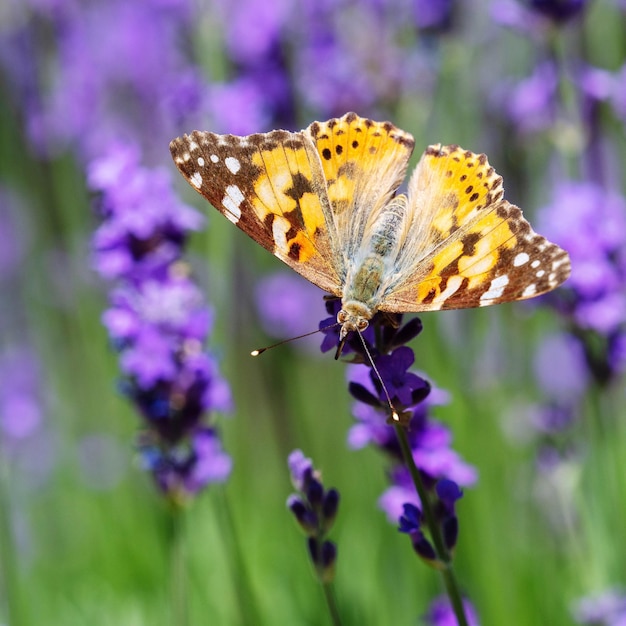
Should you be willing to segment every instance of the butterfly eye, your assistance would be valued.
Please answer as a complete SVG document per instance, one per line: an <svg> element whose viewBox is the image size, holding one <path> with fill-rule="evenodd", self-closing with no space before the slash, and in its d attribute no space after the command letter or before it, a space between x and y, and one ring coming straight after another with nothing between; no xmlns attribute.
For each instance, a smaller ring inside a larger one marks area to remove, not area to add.
<svg viewBox="0 0 626 626"><path fill-rule="evenodd" d="M348 317L348 316L347 312L342 309L343 310L340 310L337 316L337 321L341 324L345 323L347 321Z"/></svg>
<svg viewBox="0 0 626 626"><path fill-rule="evenodd" d="M363 331L367 328L369 324L368 320L360 318L357 322L357 328L359 331Z"/></svg>

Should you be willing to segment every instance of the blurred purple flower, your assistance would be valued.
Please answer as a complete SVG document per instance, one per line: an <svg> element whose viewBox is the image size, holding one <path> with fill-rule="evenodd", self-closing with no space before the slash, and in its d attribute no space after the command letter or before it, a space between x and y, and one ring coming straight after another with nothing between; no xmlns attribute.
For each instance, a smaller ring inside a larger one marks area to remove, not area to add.
<svg viewBox="0 0 626 626"><path fill-rule="evenodd" d="M182 203L174 193L170 173L162 169L151 169L141 166L139 150L135 144L114 143L101 156L90 163L87 172L90 189L101 192L99 204L101 214L106 218L95 233L94 242L96 270L106 278L125 278L131 280L142 280L154 273L163 273L181 256L181 249L190 231L200 230L206 220L194 209Z"/></svg>
<svg viewBox="0 0 626 626"><path fill-rule="evenodd" d="M442 595L433 601L428 612L425 617L425 621L428 626L457 626L458 622L449 601L448 597ZM464 611L468 622L468 626L479 626L479 621L476 611L468 599L463 600Z"/></svg>
<svg viewBox="0 0 626 626"><path fill-rule="evenodd" d="M0 353L0 438L6 442L15 442L26 439L34 434L42 426L43 414L41 380L41 374L38 360L30 348L23 346L10 348ZM3 451L6 454L10 446Z"/></svg>
<svg viewBox="0 0 626 626"><path fill-rule="evenodd" d="M209 483L224 481L230 470L230 460L222 450L215 430L205 425L206 414L213 410L229 410L231 403L229 388L219 374L214 359L202 349L211 328L212 314L183 259L184 246L189 233L200 228L204 219L194 210L180 202L173 192L168 173L140 165L136 146L117 143L107 153L90 164L88 180L93 190L101 192L100 205L103 222L94 235L94 263L100 274L117 282L110 295L110 308L103 314L103 320L120 355L124 392L135 404L145 421L145 430L140 436L139 448L146 467L151 471L157 484L169 498L178 501L195 494Z"/></svg>
<svg viewBox="0 0 626 626"><path fill-rule="evenodd" d="M246 135L265 129L272 123L272 111L265 97L262 85L248 77L239 77L230 83L216 84L211 87L211 96L209 104L211 117L214 121L212 130L216 132Z"/></svg>
<svg viewBox="0 0 626 626"><path fill-rule="evenodd" d="M456 0L416 0L413 4L416 25L420 30L424 30L430 32L444 32L450 29L452 23Z"/></svg>
<svg viewBox="0 0 626 626"><path fill-rule="evenodd" d="M587 390L589 376L584 351L578 340L566 333L544 336L534 355L534 368L536 381L546 396L555 401L577 402Z"/></svg>
<svg viewBox="0 0 626 626"><path fill-rule="evenodd" d="M151 441L149 436L139 440L142 461L145 468L152 473L159 488L172 499L184 498L198 493L210 484L225 482L229 476L232 468L232 459L223 450L221 441L213 428L201 427L195 429L187 439L174 446L168 446Z"/></svg>
<svg viewBox="0 0 626 626"><path fill-rule="evenodd" d="M307 281L292 272L278 272L260 280L255 291L256 306L264 329L267 334L278 339L288 339L302 334L316 328L320 313L323 308L322 291ZM318 351L319 335L311 335L295 342L296 346L308 346L313 353Z"/></svg>
<svg viewBox="0 0 626 626"><path fill-rule="evenodd" d="M530 76L518 81L514 81L510 79L495 89L492 95L492 106L501 116L503 112L519 133L531 133L538 132L548 129L554 124L556 117L556 108L559 76L557 70L552 62L544 62L537 65Z"/></svg>
<svg viewBox="0 0 626 626"><path fill-rule="evenodd" d="M181 86L180 77L190 75L180 44L183 29L189 27L192 5L188 1L164 2L160 1L130 2L114 0L110 2L82 3L60 3L57 10L50 12L50 29L55 38L57 55L51 72L48 91L42 95L43 108L34 112L29 121L32 142L45 148L68 145L87 158L92 158L113 138L138 141L151 153L162 154L161 147L170 139L182 117L198 114L194 107L206 105L206 98L199 95L193 98L178 99L179 106L188 105L190 109L173 111L169 105L172 94L177 94Z"/></svg>
<svg viewBox="0 0 626 626"><path fill-rule="evenodd" d="M587 366L598 382L605 383L620 371L620 361L611 361L620 351L613 348L626 331L626 200L622 195L589 182L562 182L555 187L551 204L543 209L539 217L540 230L569 252L572 262L572 275L564 287L548 299L565 315L572 326L572 331L584 348ZM603 339L605 344L602 353L598 353L596 343L586 336L590 331Z"/></svg>
<svg viewBox="0 0 626 626"><path fill-rule="evenodd" d="M238 63L251 64L255 63L258 59L269 55L280 39L285 29L289 27L294 14L295 6L293 0L275 0L269 3L262 0L245 0L234 3L227 0L220 0L216 3L222 23L226 25L226 44L233 60Z"/></svg>
<svg viewBox="0 0 626 626"><path fill-rule="evenodd" d="M420 9L409 2L391 4L373 0L356 5L351 2L305 2L295 24L292 39L297 45L293 66L293 75L298 94L305 104L322 118L340 115L349 110L364 111L384 111L388 104L395 102L404 88L416 89L415 83L406 79L415 75L409 69L413 62L412 41L406 45L406 25L419 24ZM425 21L438 19L431 7L430 16L424 15Z"/></svg>
<svg viewBox="0 0 626 626"><path fill-rule="evenodd" d="M610 589L601 593L585 597L579 600L576 604L573 611L577 623L590 626L626 626L626 593L619 589Z"/></svg>

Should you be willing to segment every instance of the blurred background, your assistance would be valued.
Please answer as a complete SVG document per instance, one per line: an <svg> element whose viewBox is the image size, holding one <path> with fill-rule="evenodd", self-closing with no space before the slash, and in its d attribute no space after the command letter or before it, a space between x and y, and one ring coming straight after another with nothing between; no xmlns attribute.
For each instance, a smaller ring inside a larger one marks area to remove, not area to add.
<svg viewBox="0 0 626 626"><path fill-rule="evenodd" d="M455 555L455 573L481 624L623 624L626 620L626 416L623 372L626 368L626 4L621 0L241 0L2 0L0 15L0 623L10 625L329 624L323 594L309 564L304 537L284 504L292 490L286 456L299 447L321 472L325 486L339 489L342 500L331 536L338 548L334 589L343 624L455 624L432 607L443 590L439 575L420 561L389 511L396 493L388 457L359 437L359 409L348 392L346 365L321 352L322 335L296 341L251 360L249 350L312 330L327 316L322 294L220 217L181 178L169 156L168 141L194 129L238 134L300 128L351 111L378 120L390 120L417 139L411 168L429 143L455 143L484 154L503 178L507 198L522 208L536 230L570 251L574 273L566 285L547 297L479 310L424 314L422 332L412 343L416 371L434 386L424 408L440 436L427 452L438 459L438 476L455 476L465 493L457 505L460 533Z"/></svg>

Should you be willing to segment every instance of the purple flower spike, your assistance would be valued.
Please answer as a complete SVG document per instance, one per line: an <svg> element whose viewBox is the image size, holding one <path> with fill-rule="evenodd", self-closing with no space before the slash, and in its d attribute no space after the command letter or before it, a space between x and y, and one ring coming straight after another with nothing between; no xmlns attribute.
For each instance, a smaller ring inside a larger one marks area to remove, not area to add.
<svg viewBox="0 0 626 626"><path fill-rule="evenodd" d="M152 474L161 491L177 503L195 495L209 484L225 481L231 470L231 458L223 451L216 430L207 426L207 413L213 410L230 410L231 402L228 386L220 376L213 358L202 349L211 327L212 313L183 259L184 245L190 232L203 224L202 216L177 200L166 172L141 166L137 147L132 144L114 144L105 155L93 161L89 168L89 181L93 189L101 193L100 204L103 221L94 237L94 264L103 277L117 281L110 294L110 308L103 314L103 321L120 356L120 364L123 376L122 389L135 405L143 418L145 427L139 438L139 449L144 465Z"/></svg>
<svg viewBox="0 0 626 626"><path fill-rule="evenodd" d="M597 384L606 385L623 372L624 366L620 346L626 333L626 198L619 193L593 183L573 182L562 182L555 187L551 204L544 208L540 215L542 232L567 249L572 261L572 275L564 288L546 298L566 319L579 346L578 352L588 372ZM572 379L577 377L584 385L580 371L576 371L574 357L570 366ZM562 353L567 349L571 353L576 347L563 345ZM564 384L557 378L558 385Z"/></svg>
<svg viewBox="0 0 626 626"><path fill-rule="evenodd" d="M337 550L336 545L326 539L327 534L331 529L337 513L339 504L339 492L334 489L324 490L319 473L315 471L311 460L305 457L301 450L295 450L288 456L288 464L291 476L292 482L299 493L290 495L287 501L287 506L294 515L299 526L307 536L308 551L318 577L322 583L328 583L333 579Z"/></svg>

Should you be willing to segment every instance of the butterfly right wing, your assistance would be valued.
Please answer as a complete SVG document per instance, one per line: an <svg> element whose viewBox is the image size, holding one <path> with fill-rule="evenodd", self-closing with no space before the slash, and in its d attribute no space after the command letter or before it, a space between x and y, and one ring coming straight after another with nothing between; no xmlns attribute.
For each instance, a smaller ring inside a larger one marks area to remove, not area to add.
<svg viewBox="0 0 626 626"><path fill-rule="evenodd" d="M175 163L187 181L223 215L253 239L311 282L328 292L340 296L342 268L337 265L341 258L335 224L327 194L326 183L318 154L310 140L302 134L278 130L272 132L244 137L196 131L173 140L169 147Z"/></svg>
<svg viewBox="0 0 626 626"><path fill-rule="evenodd" d="M530 298L550 291L566 280L570 272L570 261L566 252L534 231L519 209L505 200L502 179L489 164L486 156L473 153L456 146L442 146L438 144L428 148L423 155L409 183L409 208L412 218L409 234L397 262L398 285L385 297L381 310L397 312L414 312L483 306Z"/></svg>

